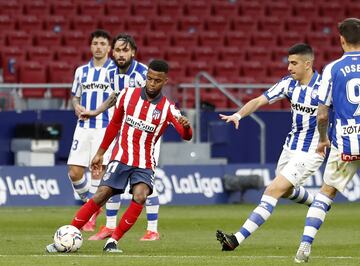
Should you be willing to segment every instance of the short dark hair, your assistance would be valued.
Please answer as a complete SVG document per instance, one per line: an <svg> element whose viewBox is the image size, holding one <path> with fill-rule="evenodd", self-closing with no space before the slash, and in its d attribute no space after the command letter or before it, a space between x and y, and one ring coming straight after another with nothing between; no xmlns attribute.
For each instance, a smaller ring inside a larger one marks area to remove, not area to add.
<svg viewBox="0 0 360 266"><path fill-rule="evenodd" d="M133 37L130 35L126 33L120 33L113 39L112 44L112 49L114 49L115 45L116 42L120 40L124 42L125 44L129 44L132 49L136 51L137 51L137 46Z"/></svg>
<svg viewBox="0 0 360 266"><path fill-rule="evenodd" d="M356 18L348 18L343 21L339 23L338 28L340 35L343 36L347 43L354 45L359 45L360 43L360 19Z"/></svg>
<svg viewBox="0 0 360 266"><path fill-rule="evenodd" d="M110 44L111 39L111 35L106 31L102 29L98 29L96 30L90 34L89 44L90 42L90 45L92 41L95 37L96 38L102 37L108 40Z"/></svg>
<svg viewBox="0 0 360 266"><path fill-rule="evenodd" d="M151 69L155 71L160 72L168 73L169 70L169 66L167 62L163 60L152 60L149 65L149 69Z"/></svg>
<svg viewBox="0 0 360 266"><path fill-rule="evenodd" d="M312 47L309 45L305 43L298 43L289 48L288 53L288 55L293 55L297 54L302 55L312 55L310 56L314 57L314 53Z"/></svg>

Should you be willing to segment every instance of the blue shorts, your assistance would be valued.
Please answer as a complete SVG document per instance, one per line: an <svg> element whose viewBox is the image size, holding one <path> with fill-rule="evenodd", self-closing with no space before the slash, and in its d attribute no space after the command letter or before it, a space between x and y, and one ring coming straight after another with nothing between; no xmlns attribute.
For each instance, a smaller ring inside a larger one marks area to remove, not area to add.
<svg viewBox="0 0 360 266"><path fill-rule="evenodd" d="M136 184L140 183L144 183L148 185L151 191L150 194L151 194L153 190L154 176L154 172L150 169L145 169L126 165L118 161L111 161L107 166L106 171L101 181L99 186L106 186L110 187L114 190L114 194L120 194L124 193L125 189L130 181L130 193L132 193L132 187Z"/></svg>

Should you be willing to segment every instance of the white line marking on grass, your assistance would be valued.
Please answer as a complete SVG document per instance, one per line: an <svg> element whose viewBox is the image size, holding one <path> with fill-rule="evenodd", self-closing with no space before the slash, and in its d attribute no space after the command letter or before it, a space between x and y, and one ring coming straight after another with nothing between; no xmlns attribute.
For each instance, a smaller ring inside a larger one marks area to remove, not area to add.
<svg viewBox="0 0 360 266"><path fill-rule="evenodd" d="M127 255L121 254L117 255L113 254L95 255L89 255L73 253L66 254L55 254L33 255L20 255L0 254L0 257L60 257L66 257L89 258L97 258L114 257L137 258L164 258L191 259L214 258L214 259L219 258L225 258L248 259L284 259L293 258L293 256L223 256L225 257L217 256L197 256L165 255ZM360 257L344 256L340 256L336 257L332 256L313 256L310 258L317 259L334 259L343 260L350 259L359 260Z"/></svg>

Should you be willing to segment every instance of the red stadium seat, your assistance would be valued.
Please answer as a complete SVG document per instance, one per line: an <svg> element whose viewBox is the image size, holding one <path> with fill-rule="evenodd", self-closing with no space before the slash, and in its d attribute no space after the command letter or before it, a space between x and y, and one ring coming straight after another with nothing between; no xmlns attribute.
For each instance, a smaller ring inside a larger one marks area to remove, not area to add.
<svg viewBox="0 0 360 266"><path fill-rule="evenodd" d="M230 30L230 25L229 20L221 16L210 16L212 17L207 17L205 20L206 29L209 31L214 31L219 32L226 31Z"/></svg>
<svg viewBox="0 0 360 266"><path fill-rule="evenodd" d="M179 2L173 1L163 1L165 2L160 2L158 5L159 15L164 16L170 16L174 18L181 17L183 13L183 11Z"/></svg>
<svg viewBox="0 0 360 266"><path fill-rule="evenodd" d="M80 50L70 46L56 46L58 47L54 47L53 49L55 53L55 59L62 62L67 62L71 65L78 65L83 61L81 52L78 51ZM91 50L89 49L91 48L87 47L88 50Z"/></svg>
<svg viewBox="0 0 360 266"><path fill-rule="evenodd" d="M273 62L279 62L288 63L288 47L284 46L285 47L276 47L272 49L272 54Z"/></svg>
<svg viewBox="0 0 360 266"><path fill-rule="evenodd" d="M295 16L299 16L309 18L314 18L318 16L318 11L314 3L312 2L295 2L293 3L292 4L293 13Z"/></svg>
<svg viewBox="0 0 360 266"><path fill-rule="evenodd" d="M192 16L197 16L201 18L202 17L207 17L211 15L211 5L204 1L188 1L184 6L184 14Z"/></svg>
<svg viewBox="0 0 360 266"><path fill-rule="evenodd" d="M264 17L259 19L258 24L259 22L258 27L260 31L268 31L274 33L274 34L283 32L284 28L283 20L281 20L277 17L276 16L272 17L272 16L270 17Z"/></svg>
<svg viewBox="0 0 360 266"><path fill-rule="evenodd" d="M141 16L139 17L135 16L137 17L129 16L131 17L126 17L126 27L128 31L134 31L140 33L142 33L150 30L150 26L151 24L146 18Z"/></svg>
<svg viewBox="0 0 360 266"><path fill-rule="evenodd" d="M17 15L22 15L23 9L23 4L22 2L14 1L8 1L4 0L6 1L0 1L0 15L8 15L13 17Z"/></svg>
<svg viewBox="0 0 360 266"><path fill-rule="evenodd" d="M151 25L152 23L152 29L156 31L169 32L176 31L177 29L177 21L173 18L169 16L160 16L152 18L152 20Z"/></svg>
<svg viewBox="0 0 360 266"><path fill-rule="evenodd" d="M216 64L214 67L214 73L215 77L227 77L228 79L237 78L240 74L239 68L237 64L231 61L221 61L221 63Z"/></svg>
<svg viewBox="0 0 360 266"><path fill-rule="evenodd" d="M290 3L284 2L275 2L271 1L265 4L265 11L268 16L282 18L283 20L283 18L291 16L291 5L288 4Z"/></svg>
<svg viewBox="0 0 360 266"><path fill-rule="evenodd" d="M217 61L218 58L217 57L216 49L213 47L204 46L202 47L194 47L192 50L192 56L195 61L201 61L212 62Z"/></svg>
<svg viewBox="0 0 360 266"><path fill-rule="evenodd" d="M45 46L50 47L57 46L61 45L62 41L61 35L60 34L50 30L46 30L42 31L41 30L37 31L33 31L32 33L34 38L34 43L38 46Z"/></svg>
<svg viewBox="0 0 360 266"><path fill-rule="evenodd" d="M119 16L121 13L121 16L127 16L127 17L131 15L131 5L130 5L125 1L107 1L105 2L106 8L106 14L108 15L115 16Z"/></svg>
<svg viewBox="0 0 360 266"><path fill-rule="evenodd" d="M196 46L198 42L198 35L194 33L188 32L173 32L169 34L171 34L172 44L176 46L181 46L186 48Z"/></svg>
<svg viewBox="0 0 360 266"><path fill-rule="evenodd" d="M262 47L266 47L267 49L271 49L271 48L276 46L277 42L276 38L272 33L268 32L252 32L251 35L251 40L253 45Z"/></svg>
<svg viewBox="0 0 360 266"><path fill-rule="evenodd" d="M297 43L301 43L305 42L305 39L303 34L299 34L295 32L283 32L278 34L277 39L278 45L283 47L283 48L287 49Z"/></svg>
<svg viewBox="0 0 360 266"><path fill-rule="evenodd" d="M336 18L339 20L341 20L345 18L345 6L340 2L332 2L331 1L324 3L320 3L319 8L319 15L322 17Z"/></svg>
<svg viewBox="0 0 360 266"><path fill-rule="evenodd" d="M325 47L323 50L325 54L325 58L326 58L328 62L335 60L339 58L343 55L343 52L341 48L339 47Z"/></svg>
<svg viewBox="0 0 360 266"><path fill-rule="evenodd" d="M27 15L25 16L19 16L17 19L17 21L18 29L22 31L31 32L34 30L41 30L43 29L43 25L42 21L37 17L39 16L31 15Z"/></svg>
<svg viewBox="0 0 360 266"><path fill-rule="evenodd" d="M107 31L114 36L116 36L118 33L126 31L125 30L125 24L124 20L119 17L120 16L116 16L110 15L112 16L106 15L104 16L102 16L99 22L100 22L100 28L101 28Z"/></svg>
<svg viewBox="0 0 360 266"><path fill-rule="evenodd" d="M266 70L266 68L262 62L252 61L248 61L250 62L242 63L241 66L241 70L242 76L247 77L254 78L256 81L256 83L260 83L263 82L267 75Z"/></svg>
<svg viewBox="0 0 360 266"><path fill-rule="evenodd" d="M311 31L311 23L309 19L304 17L290 17L285 19L286 30L288 31L295 32L301 34Z"/></svg>
<svg viewBox="0 0 360 266"><path fill-rule="evenodd" d="M58 15L62 15L66 17L71 17L77 15L77 10L76 5L69 1L56 0L58 1L52 1L51 6L52 14Z"/></svg>
<svg viewBox="0 0 360 266"><path fill-rule="evenodd" d="M332 36L328 34L321 32L310 32L306 33L306 42L312 46L313 48L317 47L318 48L331 47L332 45Z"/></svg>
<svg viewBox="0 0 360 266"><path fill-rule="evenodd" d="M24 49L20 49L19 47L13 46L9 46L7 47L2 47L1 50L1 67L3 70L3 76L4 82L17 82L18 80L18 72L19 66L25 59L25 54Z"/></svg>
<svg viewBox="0 0 360 266"><path fill-rule="evenodd" d="M183 82L184 78L186 75L186 70L185 66L181 63L177 61L169 61L169 82L172 84L177 84Z"/></svg>
<svg viewBox="0 0 360 266"><path fill-rule="evenodd" d="M287 64L284 62L269 62L267 65L267 75L272 78L276 81L281 79L281 78L286 76L289 75L288 68L288 64Z"/></svg>
<svg viewBox="0 0 360 266"><path fill-rule="evenodd" d="M165 56L166 60L171 61L175 61L183 63L188 63L186 62L191 61L191 53L187 47L179 46L171 46L165 48Z"/></svg>
<svg viewBox="0 0 360 266"><path fill-rule="evenodd" d="M360 4L359 2L355 2L353 3L348 3L346 6L346 16L349 17L358 17L360 13Z"/></svg>
<svg viewBox="0 0 360 266"><path fill-rule="evenodd" d="M15 21L8 15L0 15L0 30L1 32L15 30L15 25L16 27Z"/></svg>
<svg viewBox="0 0 360 266"><path fill-rule="evenodd" d="M74 68L71 66L66 62L60 62L51 62L48 66L48 78L49 76L48 82L51 83L71 83L73 82L74 72ZM52 97L57 98L69 99L70 97L71 89L67 88L57 88L55 89L51 89L51 93Z"/></svg>
<svg viewBox="0 0 360 266"><path fill-rule="evenodd" d="M44 25L46 30L52 31L57 33L59 32L68 31L70 28L70 21L69 19L65 19L65 16L61 15L49 15L44 17Z"/></svg>
<svg viewBox="0 0 360 266"><path fill-rule="evenodd" d="M156 31L154 32L149 32L144 34L144 44L147 46L151 46L166 47L170 45L170 36L164 32L162 31Z"/></svg>
<svg viewBox="0 0 360 266"><path fill-rule="evenodd" d="M185 32L197 32L202 30L203 28L203 22L199 17L195 16L183 16L178 18L178 25L179 29Z"/></svg>
<svg viewBox="0 0 360 266"><path fill-rule="evenodd" d="M25 2L24 7L25 13L28 15L35 15L41 17L47 14L50 14L50 6L47 1L40 0L36 0L34 1L29 1Z"/></svg>
<svg viewBox="0 0 360 266"><path fill-rule="evenodd" d="M79 16L76 16L72 17L71 22L72 20L72 28L76 31L78 31L88 35L96 29L98 28L98 25L97 20L95 20L93 16L87 15L83 15Z"/></svg>
<svg viewBox="0 0 360 266"><path fill-rule="evenodd" d="M138 53L138 57L140 60L142 62L146 64L152 60L155 59L163 58L163 54L159 47L149 47L145 46L140 48L139 49L137 53Z"/></svg>
<svg viewBox="0 0 360 266"><path fill-rule="evenodd" d="M234 31L230 31L226 33L225 34L225 43L227 46L231 46L235 47L236 46L240 48L242 47L246 47L250 46L250 42L251 40L248 35L247 33L243 32Z"/></svg>
<svg viewBox="0 0 360 266"><path fill-rule="evenodd" d="M238 46L230 46L226 47L220 47L218 50L219 59L221 60L228 61L232 60L235 62L237 62L245 60L245 51Z"/></svg>
<svg viewBox="0 0 360 266"><path fill-rule="evenodd" d="M7 41L10 46L17 46L21 47L26 46L30 46L32 45L32 41L31 36L28 32L22 31L12 31L5 33L5 34L7 38Z"/></svg>
<svg viewBox="0 0 360 266"><path fill-rule="evenodd" d="M234 1L225 1L219 0L221 1L215 1L211 3L212 9L212 13L216 16L222 16L226 18L236 17L239 16L239 9L237 3Z"/></svg>
<svg viewBox="0 0 360 266"><path fill-rule="evenodd" d="M150 18L156 17L157 13L157 8L156 4L155 4L150 1L134 1L132 4L132 14L143 17Z"/></svg>
<svg viewBox="0 0 360 266"><path fill-rule="evenodd" d="M81 15L89 15L95 17L101 16L105 14L105 5L100 1L92 0L94 1L86 1L79 3L78 4L78 8L80 12Z"/></svg>
<svg viewBox="0 0 360 266"><path fill-rule="evenodd" d="M272 54L270 49L263 47L247 47L246 50L246 56L247 60L252 61L271 61L272 59Z"/></svg>
<svg viewBox="0 0 360 266"><path fill-rule="evenodd" d="M186 64L187 72L187 76L195 78L195 77L199 72L204 71L208 72L210 74L212 71L212 67L208 62L202 61L195 61L193 62L189 62Z"/></svg>
<svg viewBox="0 0 360 266"><path fill-rule="evenodd" d="M63 37L64 43L68 46L78 47L82 47L86 45L88 45L88 35L85 34L81 31L68 31L63 33Z"/></svg>
<svg viewBox="0 0 360 266"><path fill-rule="evenodd" d="M223 38L221 35L221 33L210 31L204 31L200 33L199 34L199 44L202 46L209 46L216 47L220 46L224 44Z"/></svg>
<svg viewBox="0 0 360 266"><path fill-rule="evenodd" d="M317 17L312 20L313 27L315 31L321 32L329 34L333 34L333 35L337 34L337 27L332 18L326 17Z"/></svg>
<svg viewBox="0 0 360 266"><path fill-rule="evenodd" d="M22 83L46 83L47 81L46 70L45 66L37 62L36 62L26 61L28 62L24 62L20 65L20 69L19 82ZM22 94L24 98L43 98L45 94L46 90L47 89L39 88L25 88L23 89L22 90Z"/></svg>
<svg viewBox="0 0 360 266"><path fill-rule="evenodd" d="M241 1L240 5L239 3L240 9L240 14L243 16L249 16L253 18L259 18L265 16L265 7L262 2L252 1Z"/></svg>
<svg viewBox="0 0 360 266"><path fill-rule="evenodd" d="M48 47L44 46L35 46L33 47L28 47L27 50L27 57L29 61L36 61L42 63L40 64L45 64L53 60L53 54Z"/></svg>
<svg viewBox="0 0 360 266"><path fill-rule="evenodd" d="M257 23L255 19L249 15L250 16L242 16L234 18L231 21L232 26L232 30L236 31L249 32L256 31L257 29Z"/></svg>
<svg viewBox="0 0 360 266"><path fill-rule="evenodd" d="M225 95L220 91L216 89L204 89L206 90L201 90L201 101L215 106L215 108L227 108L227 99Z"/></svg>

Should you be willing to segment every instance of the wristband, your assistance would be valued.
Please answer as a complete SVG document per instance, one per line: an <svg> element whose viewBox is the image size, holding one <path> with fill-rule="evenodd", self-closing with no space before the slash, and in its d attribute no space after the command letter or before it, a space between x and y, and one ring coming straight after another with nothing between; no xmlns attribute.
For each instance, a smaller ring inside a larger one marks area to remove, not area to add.
<svg viewBox="0 0 360 266"><path fill-rule="evenodd" d="M241 120L242 116L240 114L236 113L232 115L234 115L238 120Z"/></svg>

